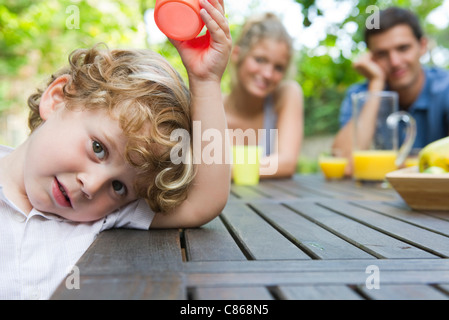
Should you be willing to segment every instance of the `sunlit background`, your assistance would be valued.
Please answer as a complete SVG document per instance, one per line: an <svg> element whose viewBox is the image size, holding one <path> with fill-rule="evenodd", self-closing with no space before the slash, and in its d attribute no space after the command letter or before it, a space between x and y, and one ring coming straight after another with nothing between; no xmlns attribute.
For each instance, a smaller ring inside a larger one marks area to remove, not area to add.
<svg viewBox="0 0 449 320"><path fill-rule="evenodd" d="M110 47L131 47L152 49L162 54L185 76L185 72L176 51L154 24L153 11L155 0L128 0L124 1L100 0L0 0L0 144L16 146L27 137L27 98L38 87L44 86L49 75L66 63L69 53L76 48L89 46L104 41ZM393 5L409 8L418 14L431 41L429 53L422 59L423 63L437 65L443 68L449 68L449 0L391 0L373 2L368 0L225 0L226 12L234 38L246 17L255 14L270 11L276 13L283 21L294 40L296 52L294 77L302 86L305 97L305 131L306 137L301 156L301 171L313 171L316 166L315 158L321 149L326 149L338 127L338 111L344 92L351 83L362 79L351 67L351 60L365 49L361 31L368 15L366 8L374 4L381 9ZM229 75L225 74L222 87L224 92L228 91Z"/></svg>

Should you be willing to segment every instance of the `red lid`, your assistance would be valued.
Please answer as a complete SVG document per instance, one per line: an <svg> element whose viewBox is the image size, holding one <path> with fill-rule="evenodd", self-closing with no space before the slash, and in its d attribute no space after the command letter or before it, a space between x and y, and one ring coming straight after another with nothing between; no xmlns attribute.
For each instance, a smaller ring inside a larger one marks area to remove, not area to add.
<svg viewBox="0 0 449 320"><path fill-rule="evenodd" d="M155 21L159 29L168 37L177 40L189 40L195 38L201 31L204 25L204 24L199 14L199 7L195 8L187 1L171 0L173 1L161 1L160 5L156 5L155 12Z"/></svg>

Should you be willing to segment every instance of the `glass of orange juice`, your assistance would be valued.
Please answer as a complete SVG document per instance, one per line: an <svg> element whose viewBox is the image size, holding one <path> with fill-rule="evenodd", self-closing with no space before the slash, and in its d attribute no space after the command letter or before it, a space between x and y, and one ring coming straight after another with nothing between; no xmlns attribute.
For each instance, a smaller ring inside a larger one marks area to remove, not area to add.
<svg viewBox="0 0 449 320"><path fill-rule="evenodd" d="M344 178L345 174L345 169L348 163L348 159L340 156L336 153L323 153L319 156L318 160L320 168L325 178L329 180L336 180Z"/></svg>
<svg viewBox="0 0 449 320"><path fill-rule="evenodd" d="M397 170L397 167L395 163L397 156L397 152L393 150L359 150L353 152L354 177L356 180L375 181L383 181L387 173Z"/></svg>
<svg viewBox="0 0 449 320"><path fill-rule="evenodd" d="M404 111L398 111L398 93L389 91L383 91L379 92L362 92L356 93L351 96L353 104L353 149L352 153L353 175L354 179L358 181L385 181L386 174L403 166L405 161L409 154L414 143L416 132L416 125L415 121L411 115Z"/></svg>

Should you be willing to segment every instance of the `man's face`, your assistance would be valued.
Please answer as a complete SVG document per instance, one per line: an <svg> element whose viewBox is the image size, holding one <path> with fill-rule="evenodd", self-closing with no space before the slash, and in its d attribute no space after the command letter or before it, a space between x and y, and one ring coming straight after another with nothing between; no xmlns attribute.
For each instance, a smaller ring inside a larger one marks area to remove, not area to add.
<svg viewBox="0 0 449 320"><path fill-rule="evenodd" d="M134 188L134 182L137 176L137 171L125 161L124 152L127 140L119 126L118 121L112 118L104 111L69 110L63 106L52 112L41 126L34 131L30 137L24 174L24 181L27 196L33 207L41 211L56 214L70 220L83 222L97 220L126 204L136 199Z"/></svg>
<svg viewBox="0 0 449 320"><path fill-rule="evenodd" d="M373 35L369 38L368 46L372 54L373 60L381 67L385 74L387 82L391 89L396 91L407 90L420 81L423 76L420 61L421 56L427 51L427 42L425 38L418 40L414 35L411 28L407 25L401 24L379 34Z"/></svg>

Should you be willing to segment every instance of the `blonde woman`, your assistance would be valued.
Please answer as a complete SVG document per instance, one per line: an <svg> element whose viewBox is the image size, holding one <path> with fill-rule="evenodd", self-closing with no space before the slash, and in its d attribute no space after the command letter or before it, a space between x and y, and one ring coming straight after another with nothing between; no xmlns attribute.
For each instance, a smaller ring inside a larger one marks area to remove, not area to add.
<svg viewBox="0 0 449 320"><path fill-rule="evenodd" d="M256 144L263 146L265 151L260 170L261 178L280 178L291 177L295 172L303 137L303 97L301 88L296 82L285 79L293 55L292 40L282 23L275 15L269 13L248 19L242 28L241 33L233 48L231 55L231 63L233 68L231 92L224 100L228 127L232 133L231 138L233 145L238 141L245 141L245 144L252 144L251 139L243 139L250 136L250 132L256 133ZM258 134L262 128L265 135ZM276 170L272 171L274 162Z"/></svg>

